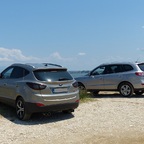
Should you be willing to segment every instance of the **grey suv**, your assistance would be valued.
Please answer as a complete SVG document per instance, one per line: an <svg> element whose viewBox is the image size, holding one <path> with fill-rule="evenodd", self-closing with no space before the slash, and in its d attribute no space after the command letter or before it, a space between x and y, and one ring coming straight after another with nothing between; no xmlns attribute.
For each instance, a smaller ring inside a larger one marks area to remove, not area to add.
<svg viewBox="0 0 144 144"><path fill-rule="evenodd" d="M99 91L119 91L121 95L126 96L131 96L134 92L136 95L140 95L143 94L144 90L144 63L135 63L126 62L122 63L115 63L103 64L97 67L91 71L88 75L82 77L74 78L77 80L80 90L84 90L85 89L95 94L98 94Z"/></svg>
<svg viewBox="0 0 144 144"><path fill-rule="evenodd" d="M16 109L16 113L19 119L21 120L25 120L29 119L32 113L43 112L60 111L70 113L74 111L74 109L78 107L79 103L79 94L78 85L76 81L74 79L68 72L66 68L62 67L59 65L47 63L42 63L44 64L14 64L10 66L3 71L0 76L0 101L15 107Z"/></svg>

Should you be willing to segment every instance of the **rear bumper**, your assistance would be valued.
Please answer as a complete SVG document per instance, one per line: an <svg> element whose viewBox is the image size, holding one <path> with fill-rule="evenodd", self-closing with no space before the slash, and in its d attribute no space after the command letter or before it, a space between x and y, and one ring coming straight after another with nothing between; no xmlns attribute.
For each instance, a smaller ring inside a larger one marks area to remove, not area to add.
<svg viewBox="0 0 144 144"><path fill-rule="evenodd" d="M38 112L42 113L40 112L46 112L61 111L65 110L76 109L79 105L78 101L76 104L76 102L74 103L70 103L60 104L45 106L41 106L41 107L36 105L35 103L26 103L26 109L28 113L40 113Z"/></svg>

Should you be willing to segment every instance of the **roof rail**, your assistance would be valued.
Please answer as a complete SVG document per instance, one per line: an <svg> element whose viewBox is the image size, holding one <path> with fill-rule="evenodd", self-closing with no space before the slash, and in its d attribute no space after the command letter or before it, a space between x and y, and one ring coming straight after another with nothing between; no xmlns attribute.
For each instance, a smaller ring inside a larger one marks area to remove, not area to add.
<svg viewBox="0 0 144 144"><path fill-rule="evenodd" d="M48 65L52 66L63 67L61 65L50 63L44 63L43 62L44 66L50 66Z"/></svg>
<svg viewBox="0 0 144 144"><path fill-rule="evenodd" d="M44 68L49 67L47 68L52 67L63 67L61 65L50 63L26 63L25 65L35 68L42 68L46 67Z"/></svg>

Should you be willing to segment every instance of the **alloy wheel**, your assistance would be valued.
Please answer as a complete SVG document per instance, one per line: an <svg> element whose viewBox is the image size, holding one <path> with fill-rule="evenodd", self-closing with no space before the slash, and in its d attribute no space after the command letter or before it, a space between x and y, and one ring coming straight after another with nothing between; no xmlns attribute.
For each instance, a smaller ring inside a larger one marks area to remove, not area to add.
<svg viewBox="0 0 144 144"><path fill-rule="evenodd" d="M25 103L23 99L21 98L19 98L16 102L16 109L17 117L21 120L28 120L30 117L32 115L26 112Z"/></svg>
<svg viewBox="0 0 144 144"><path fill-rule="evenodd" d="M133 86L132 88L131 84L127 83L124 83L120 85L120 94L124 96L131 96L133 93Z"/></svg>

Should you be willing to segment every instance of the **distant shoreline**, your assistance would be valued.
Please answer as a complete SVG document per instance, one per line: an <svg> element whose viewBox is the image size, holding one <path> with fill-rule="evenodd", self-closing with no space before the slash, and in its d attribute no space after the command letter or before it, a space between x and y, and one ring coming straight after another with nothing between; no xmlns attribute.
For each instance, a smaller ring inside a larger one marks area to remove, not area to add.
<svg viewBox="0 0 144 144"><path fill-rule="evenodd" d="M87 74L91 71L88 70L84 70L80 71L69 71L69 72L74 78L86 75Z"/></svg>
<svg viewBox="0 0 144 144"><path fill-rule="evenodd" d="M75 70L71 71L71 70L68 72L73 73L89 73L91 71L87 70Z"/></svg>

